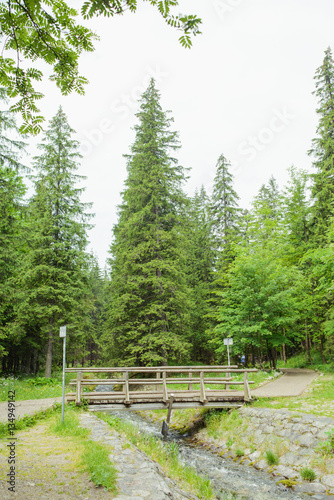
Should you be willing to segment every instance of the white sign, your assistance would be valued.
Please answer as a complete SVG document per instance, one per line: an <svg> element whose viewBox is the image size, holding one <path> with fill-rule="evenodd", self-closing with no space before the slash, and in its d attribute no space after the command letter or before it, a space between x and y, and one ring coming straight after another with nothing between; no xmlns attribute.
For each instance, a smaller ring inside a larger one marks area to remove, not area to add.
<svg viewBox="0 0 334 500"><path fill-rule="evenodd" d="M66 337L66 326L62 326L61 328L60 326L60 337Z"/></svg>
<svg viewBox="0 0 334 500"><path fill-rule="evenodd" d="M233 338L225 338L224 341L224 345L233 345Z"/></svg>

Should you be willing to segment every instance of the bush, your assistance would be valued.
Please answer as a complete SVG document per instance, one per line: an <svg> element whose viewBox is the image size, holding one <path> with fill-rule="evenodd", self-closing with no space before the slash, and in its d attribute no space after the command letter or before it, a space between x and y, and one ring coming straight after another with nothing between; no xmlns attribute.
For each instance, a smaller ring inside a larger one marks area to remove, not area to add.
<svg viewBox="0 0 334 500"><path fill-rule="evenodd" d="M267 462L270 465L278 465L279 461L278 456L271 450L267 450L265 454Z"/></svg>
<svg viewBox="0 0 334 500"><path fill-rule="evenodd" d="M38 386L54 386L59 384L60 382L58 379L42 377L38 377L31 379L27 380L27 382L29 385Z"/></svg>
<svg viewBox="0 0 334 500"><path fill-rule="evenodd" d="M311 469L307 467L305 467L301 469L300 474L303 480L309 481L313 481L316 479L316 475L314 471Z"/></svg>

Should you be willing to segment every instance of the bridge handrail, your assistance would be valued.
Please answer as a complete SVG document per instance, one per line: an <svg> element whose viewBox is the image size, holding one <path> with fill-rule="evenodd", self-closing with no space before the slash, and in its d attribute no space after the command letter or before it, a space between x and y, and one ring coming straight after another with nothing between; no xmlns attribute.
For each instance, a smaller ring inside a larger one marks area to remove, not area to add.
<svg viewBox="0 0 334 500"><path fill-rule="evenodd" d="M251 400L249 385L254 382L248 381L248 372L258 372L258 369L234 368L238 365L228 366L224 365L221 367L214 366L192 367L150 367L146 368L140 367L117 367L113 368L109 367L103 369L94 367L88 368L67 368L66 372L77 372L77 379L71 380L70 385L76 385L76 391L75 402L79 405L83 396L83 386L88 385L104 385L112 383L123 386L122 394L125 396L124 404L131 404L130 395L130 385L156 385L156 390L158 390L158 386L162 386L163 401L168 402L169 398L167 384L188 384L188 391L198 392L193 390L193 384L200 384L199 392L200 400L203 404L206 400L205 384L224 384L227 390L230 385L244 385L244 397L245 401ZM89 373L103 373L123 372L123 378L107 379L83 379L84 372ZM156 373L156 379L129 379L130 373ZM243 382L232 380L231 373L244 373L244 378ZM227 377L204 377L204 373L216 373L227 374ZM188 373L190 377L181 377L175 378L166 376L172 373ZM97 393L101 399L107 395L113 393ZM199 377L193 377L193 373L200 373Z"/></svg>

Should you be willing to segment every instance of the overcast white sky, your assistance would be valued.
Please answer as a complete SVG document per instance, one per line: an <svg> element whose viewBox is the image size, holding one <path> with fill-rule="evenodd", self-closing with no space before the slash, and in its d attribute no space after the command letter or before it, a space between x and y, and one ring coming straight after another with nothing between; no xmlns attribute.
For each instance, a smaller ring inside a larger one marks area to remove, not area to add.
<svg viewBox="0 0 334 500"><path fill-rule="evenodd" d="M126 163L122 155L128 152L134 137L133 127L138 106L137 100L153 75L161 92L163 109L170 109L175 120L174 129L179 131L182 148L179 153L180 164L192 169L186 191L191 194L203 184L211 192L217 158L223 153L231 162L241 206L247 207L262 185L273 174L282 188L287 179L287 170L292 164L311 171L311 159L306 155L317 127L316 100L313 95L315 70L321 65L325 49L330 45L334 50L334 0L180 0L180 8L174 13L196 13L203 19L202 35L196 36L192 50L183 49L178 42L179 33L167 26L154 9L147 4L142 4L136 14L128 14L118 18L93 20L88 23L100 36L95 52L83 55L81 59L81 71L90 81L84 97L73 95L63 98L52 84L43 88L46 98L40 102L41 110L49 120L61 104L82 145L83 156L79 173L87 176L84 200L93 202L95 228L90 232L91 248L99 258L100 266L104 265L112 235L111 230L117 219L117 208L126 175Z"/></svg>

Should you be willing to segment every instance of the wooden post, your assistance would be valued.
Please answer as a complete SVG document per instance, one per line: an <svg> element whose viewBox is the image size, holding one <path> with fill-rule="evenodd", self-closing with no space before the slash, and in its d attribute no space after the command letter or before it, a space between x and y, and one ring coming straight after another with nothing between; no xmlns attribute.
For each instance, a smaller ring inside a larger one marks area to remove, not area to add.
<svg viewBox="0 0 334 500"><path fill-rule="evenodd" d="M166 381L166 373L165 370L162 374L163 382L163 400L164 402L168 402L168 393Z"/></svg>
<svg viewBox="0 0 334 500"><path fill-rule="evenodd" d="M248 377L247 372L244 372L244 400L247 401L251 401L252 399L251 395L248 381Z"/></svg>
<svg viewBox="0 0 334 500"><path fill-rule="evenodd" d="M188 391L193 390L193 384L191 383L188 384L188 390L190 390ZM192 372L189 372L189 378L192 378Z"/></svg>
<svg viewBox="0 0 334 500"><path fill-rule="evenodd" d="M75 401L76 405L81 405L82 388L83 372L79 371L78 373L77 371L77 376L76 395L76 399Z"/></svg>
<svg viewBox="0 0 334 500"><path fill-rule="evenodd" d="M157 372L156 378L159 380L161 377L161 373L162 372L158 371ZM160 386L158 383L156 386L156 391L158 391L160 387Z"/></svg>
<svg viewBox="0 0 334 500"><path fill-rule="evenodd" d="M162 428L162 435L166 438L168 434L170 418L171 418L172 407L174 400L174 394L171 394L171 396L168 402L168 410L167 417L166 421L163 421Z"/></svg>
<svg viewBox="0 0 334 500"><path fill-rule="evenodd" d="M204 373L202 370L200 373L200 400L202 403L206 402L205 388L204 383Z"/></svg>
<svg viewBox="0 0 334 500"><path fill-rule="evenodd" d="M166 421L169 426L169 424L171 416L172 409L172 405L174 401L174 394L171 394L169 401L168 411L167 415L167 419Z"/></svg>
<svg viewBox="0 0 334 500"><path fill-rule="evenodd" d="M130 404L129 386L129 375L128 371L124 372L123 373L123 377L125 380L124 385L125 397L124 404Z"/></svg>

